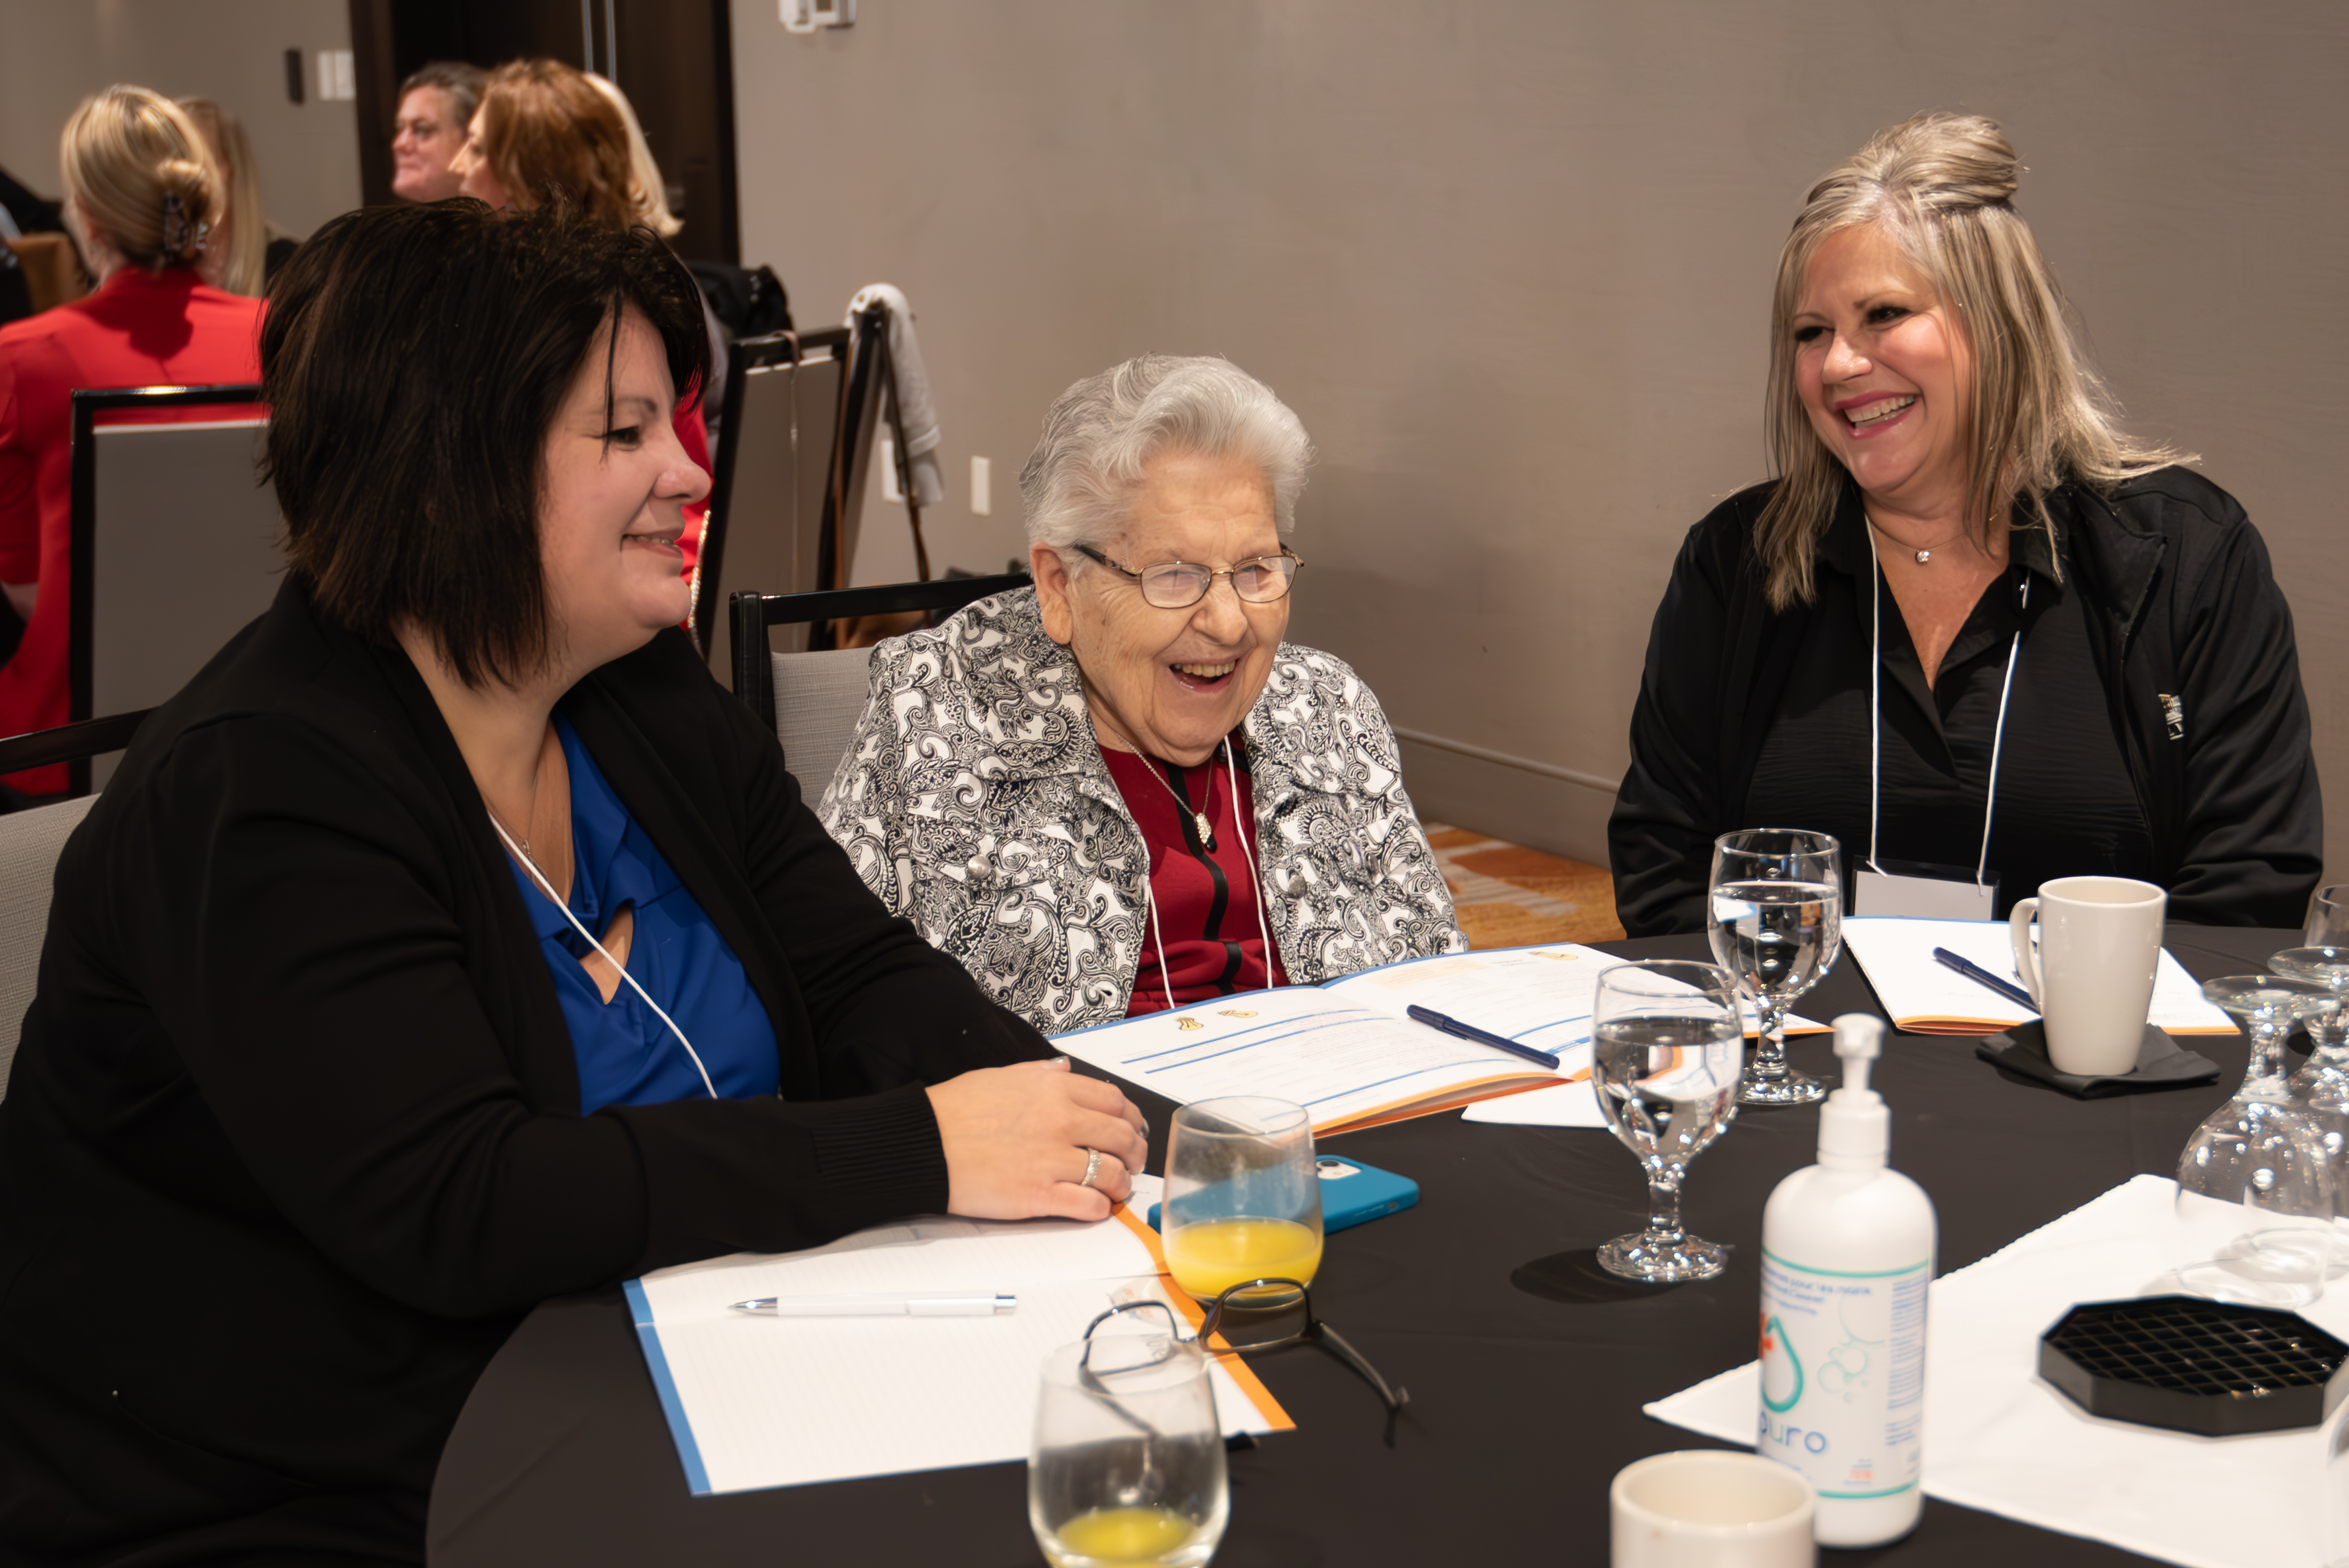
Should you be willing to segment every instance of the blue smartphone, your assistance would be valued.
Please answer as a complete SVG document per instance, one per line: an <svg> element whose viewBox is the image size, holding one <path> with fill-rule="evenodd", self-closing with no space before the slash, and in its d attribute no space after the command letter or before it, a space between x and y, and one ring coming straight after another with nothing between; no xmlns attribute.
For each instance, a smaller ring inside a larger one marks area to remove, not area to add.
<svg viewBox="0 0 2349 1568"><path fill-rule="evenodd" d="M1415 1206L1419 1198L1419 1185L1410 1179L1373 1167L1324 1155L1317 1160L1321 1183L1324 1235ZM1160 1204L1152 1205L1145 1221L1152 1230L1161 1230Z"/></svg>

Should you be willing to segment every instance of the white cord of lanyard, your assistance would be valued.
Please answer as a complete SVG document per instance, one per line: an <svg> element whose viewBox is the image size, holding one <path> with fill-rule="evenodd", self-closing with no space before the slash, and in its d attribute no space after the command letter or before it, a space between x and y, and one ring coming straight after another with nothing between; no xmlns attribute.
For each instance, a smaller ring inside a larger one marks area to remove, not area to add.
<svg viewBox="0 0 2349 1568"><path fill-rule="evenodd" d="M1256 903L1266 958L1267 985L1271 984L1271 962L1274 950L1266 918L1266 892L1250 849L1247 824L1240 819L1236 769L1228 736L1222 742L1227 774L1232 778L1235 824L1256 891ZM1164 942L1149 873L1145 869L1144 886L1145 904L1159 965L1167 1008L1171 1011L1177 1006L1164 954ZM1211 769L1208 807L1211 810L1214 781ZM1147 758L1143 758L1144 766L1153 766Z"/></svg>
<svg viewBox="0 0 2349 1568"><path fill-rule="evenodd" d="M1871 521L1868 531L1872 564L1871 748L1870 839L1868 862L1870 870L1884 874L1877 858L1880 783L1880 722L1881 602L1884 590L1875 541L1875 528ZM1987 784L1985 808L1976 879L1977 888L1984 885L2004 720L2023 630L2018 625L2004 674ZM2025 575L2020 585L2020 605L2027 609L2029 580Z"/></svg>
<svg viewBox="0 0 2349 1568"><path fill-rule="evenodd" d="M582 937L596 951L678 1038L698 1072L711 1099L719 1099L705 1065L681 1029L575 916L565 901L559 897L533 858L514 840L493 814L491 824L510 851L530 873L534 882Z"/></svg>

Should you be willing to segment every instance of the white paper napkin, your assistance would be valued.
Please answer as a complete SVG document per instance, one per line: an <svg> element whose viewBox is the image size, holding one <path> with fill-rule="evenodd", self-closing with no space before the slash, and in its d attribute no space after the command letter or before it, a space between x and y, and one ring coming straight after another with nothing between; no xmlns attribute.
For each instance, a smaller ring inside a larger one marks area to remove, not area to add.
<svg viewBox="0 0 2349 1568"><path fill-rule="evenodd" d="M2093 1418L2037 1376L2038 1336L2075 1303L2131 1297L2162 1272L2205 1255L2173 1217L2174 1181L2144 1174L1933 1285L1930 1312L1923 1467L1925 1491L1936 1497L2195 1568L2290 1568L2325 1561L2328 1507L2321 1429L2209 1439ZM1751 1444L1756 1426L1755 1366L1750 1363L1644 1408L1650 1416L1728 1441ZM2302 1314L2334 1336L2349 1340L2349 1278Z"/></svg>

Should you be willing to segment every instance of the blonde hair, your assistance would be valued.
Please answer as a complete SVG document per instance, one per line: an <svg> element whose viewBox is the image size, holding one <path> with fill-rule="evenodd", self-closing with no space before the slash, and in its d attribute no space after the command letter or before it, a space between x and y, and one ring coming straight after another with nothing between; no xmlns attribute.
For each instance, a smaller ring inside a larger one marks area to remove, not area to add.
<svg viewBox="0 0 2349 1568"><path fill-rule="evenodd" d="M1848 472L1816 433L1797 389L1794 329L1807 268L1824 241L1842 230L1871 225L1883 231L1930 283L1971 351L1972 383L1961 426L1971 447L1964 514L1985 545L2018 501L2027 497L2035 522L2055 535L2044 497L2065 481L2103 489L2191 457L2127 437L2100 377L2091 366L2067 304L2028 226L2011 206L2023 168L1995 122L1984 117L1930 112L1878 132L1857 155L1814 185L1781 253L1773 302L1771 362L1764 409L1765 438L1776 486L1757 523L1755 538L1771 605L1779 610L1811 600L1816 546L1832 521Z"/></svg>
<svg viewBox="0 0 2349 1568"><path fill-rule="evenodd" d="M632 105L619 88L602 75L590 72L585 77L615 108L626 129L630 162L630 200L636 213L635 222L647 227L665 239L675 236L685 225L673 214L667 203L664 181Z"/></svg>
<svg viewBox="0 0 2349 1568"><path fill-rule="evenodd" d="M222 218L223 182L218 164L190 116L170 99L143 88L118 85L84 101L67 123L60 143L61 174L68 205L124 260L158 274L168 265L197 265L212 227Z"/></svg>
<svg viewBox="0 0 2349 1568"><path fill-rule="evenodd" d="M215 224L208 253L218 267L222 288L236 294L257 297L265 292L265 258L270 237L262 201L257 170L250 141L238 118L214 101L202 97L179 99L179 105L200 131L220 164L225 187L224 216Z"/></svg>

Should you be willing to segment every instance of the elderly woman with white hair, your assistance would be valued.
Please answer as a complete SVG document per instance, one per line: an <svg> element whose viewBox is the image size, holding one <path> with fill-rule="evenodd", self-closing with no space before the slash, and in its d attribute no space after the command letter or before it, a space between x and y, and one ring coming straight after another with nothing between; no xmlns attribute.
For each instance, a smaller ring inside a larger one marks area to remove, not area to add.
<svg viewBox="0 0 2349 1568"><path fill-rule="evenodd" d="M1282 983L1318 983L1366 968L1465 948L1438 867L1402 784L1393 734L1373 695L1341 659L1283 642L1299 557L1283 543L1312 453L1301 423L1268 388L1223 359L1145 356L1075 384L1054 404L1021 480L1035 587L980 600L935 629L885 642L875 650L867 707L818 813L881 900L966 967L995 1000L1049 1034Z"/></svg>

